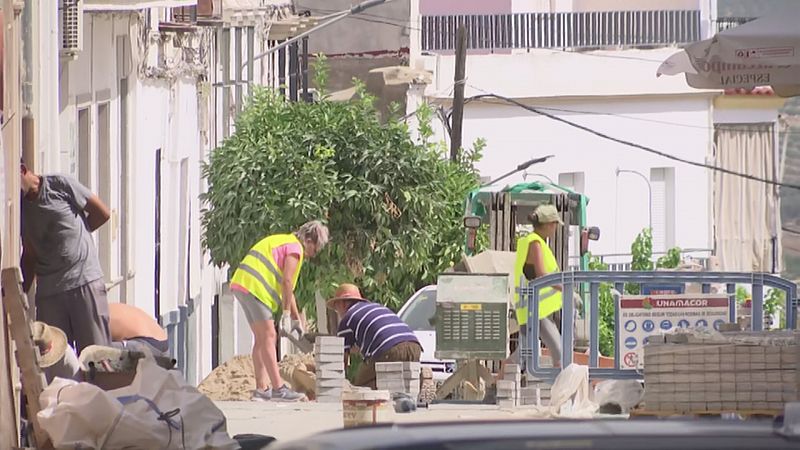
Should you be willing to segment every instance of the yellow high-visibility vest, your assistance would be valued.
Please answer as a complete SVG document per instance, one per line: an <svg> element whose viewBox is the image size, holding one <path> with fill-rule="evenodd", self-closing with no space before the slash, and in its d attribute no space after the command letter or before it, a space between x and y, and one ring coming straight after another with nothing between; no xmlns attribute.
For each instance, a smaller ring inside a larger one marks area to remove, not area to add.
<svg viewBox="0 0 800 450"><path fill-rule="evenodd" d="M514 280L517 285L524 276L524 267L527 260L530 244L538 241L542 249L543 255L544 272L549 274L560 270L556 259L552 251L543 238L534 232L526 236L520 238L517 242L516 258L514 276ZM542 319L554 313L562 308L562 293L551 287L546 287L539 290L539 318ZM528 310L527 305L520 304L520 294L515 290L515 308L517 320L520 326L527 324L528 316Z"/></svg>
<svg viewBox="0 0 800 450"><path fill-rule="evenodd" d="M273 257L273 250L282 245L293 243L301 244L294 234L280 234L266 237L253 246L239 265L230 281L245 288L254 296L270 308L271 312L276 313L281 303L283 274ZM291 286L296 287L297 282L304 258L301 245L301 252L296 272Z"/></svg>

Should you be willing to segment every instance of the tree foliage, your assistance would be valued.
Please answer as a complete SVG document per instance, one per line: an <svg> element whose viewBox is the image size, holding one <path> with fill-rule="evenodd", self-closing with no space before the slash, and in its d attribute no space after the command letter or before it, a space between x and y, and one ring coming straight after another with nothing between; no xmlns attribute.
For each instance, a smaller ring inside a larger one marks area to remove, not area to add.
<svg viewBox="0 0 800 450"><path fill-rule="evenodd" d="M312 304L316 288L327 296L339 282L355 282L365 296L397 309L416 288L435 281L437 275L461 257L464 238L462 219L466 194L479 184L474 164L479 159L482 142L462 153L460 162L447 161L443 144L431 142L430 109L420 109L420 139L411 139L407 125L395 117L382 124L371 98L357 82L358 99L348 102L321 101L314 103L290 103L272 91L257 89L236 123L236 132L213 151L203 171L208 183L202 220L204 228L203 244L215 265L235 268L251 246L266 235L291 232L308 220L321 219L329 225L332 242L318 258L304 265L296 293L301 307Z"/></svg>

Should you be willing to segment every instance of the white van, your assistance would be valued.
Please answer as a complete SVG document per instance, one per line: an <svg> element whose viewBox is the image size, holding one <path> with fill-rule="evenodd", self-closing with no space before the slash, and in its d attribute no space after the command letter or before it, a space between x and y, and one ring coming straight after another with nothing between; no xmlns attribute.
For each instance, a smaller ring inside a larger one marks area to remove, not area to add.
<svg viewBox="0 0 800 450"><path fill-rule="evenodd" d="M432 319L435 317L437 285L428 285L418 290L410 297L399 311L398 315L414 332L423 349L421 356L421 366L432 368L434 381L443 382L456 370L456 362L452 360L439 360L435 358L436 344L436 335L435 326Z"/></svg>

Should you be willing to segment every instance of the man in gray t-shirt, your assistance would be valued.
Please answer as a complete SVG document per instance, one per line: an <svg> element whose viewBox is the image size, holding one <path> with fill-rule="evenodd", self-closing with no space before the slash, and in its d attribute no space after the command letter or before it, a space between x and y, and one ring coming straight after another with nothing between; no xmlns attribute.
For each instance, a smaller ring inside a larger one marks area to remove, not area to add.
<svg viewBox="0 0 800 450"><path fill-rule="evenodd" d="M37 175L21 163L21 180L22 198L21 205L23 248L22 268L24 279L23 288L26 293L37 278L36 304L38 320L63 330L78 351L90 345L109 345L111 341L108 323L109 319L105 285L91 233L105 223L110 215L108 209L100 199L72 177L60 175Z"/></svg>

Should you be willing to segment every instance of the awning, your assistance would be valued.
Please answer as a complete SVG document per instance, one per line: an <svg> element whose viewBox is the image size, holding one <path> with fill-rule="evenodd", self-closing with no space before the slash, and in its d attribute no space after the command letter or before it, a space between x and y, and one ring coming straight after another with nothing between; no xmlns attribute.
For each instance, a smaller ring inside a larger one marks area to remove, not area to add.
<svg viewBox="0 0 800 450"><path fill-rule="evenodd" d="M722 89L741 88L750 89L760 86L771 86L776 94L785 97L800 95L800 11L800 5L796 5L778 14L763 17L736 27L720 32L711 39L697 42L686 47L684 51L675 54L662 63L657 72L657 76L685 73L688 85L700 89Z"/></svg>

